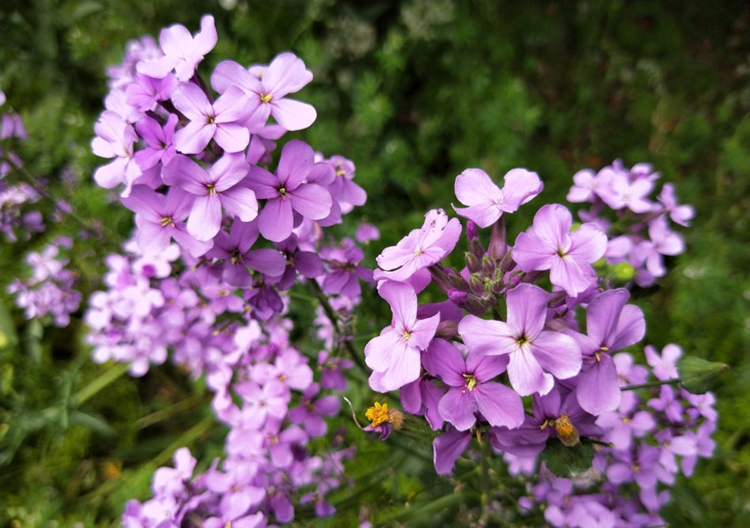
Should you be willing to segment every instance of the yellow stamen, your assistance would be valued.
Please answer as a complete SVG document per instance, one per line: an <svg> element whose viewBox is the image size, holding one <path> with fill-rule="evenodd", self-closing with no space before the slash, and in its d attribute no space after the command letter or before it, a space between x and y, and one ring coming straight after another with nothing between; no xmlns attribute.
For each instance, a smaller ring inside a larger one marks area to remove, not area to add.
<svg viewBox="0 0 750 528"><path fill-rule="evenodd" d="M402 336L405 341L407 341L410 339L411 335L412 334L408 331L404 331L403 335Z"/></svg>
<svg viewBox="0 0 750 528"><path fill-rule="evenodd" d="M462 374L463 378L467 381L467 387L470 392L474 389L478 382L474 375L470 374Z"/></svg>
<svg viewBox="0 0 750 528"><path fill-rule="evenodd" d="M272 95L270 94L261 94L260 97L261 102L265 103L269 103L271 101L272 97Z"/></svg>
<svg viewBox="0 0 750 528"><path fill-rule="evenodd" d="M174 228L174 223L172 218L170 217L162 217L160 221L162 227L166 227L170 225Z"/></svg>
<svg viewBox="0 0 750 528"><path fill-rule="evenodd" d="M212 184L207 184L206 187L208 189L209 193L209 195L214 195L216 194L216 190L214 185Z"/></svg>

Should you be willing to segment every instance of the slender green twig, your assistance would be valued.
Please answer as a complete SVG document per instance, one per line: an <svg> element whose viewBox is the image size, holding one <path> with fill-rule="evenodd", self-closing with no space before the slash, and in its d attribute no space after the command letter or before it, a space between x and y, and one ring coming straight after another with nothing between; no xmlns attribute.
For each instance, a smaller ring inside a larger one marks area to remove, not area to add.
<svg viewBox="0 0 750 528"><path fill-rule="evenodd" d="M370 373L362 359L354 348L351 342L341 335L339 324L339 316L329 303L325 294L315 280L311 280L309 283L313 292L316 296L329 320L330 320L339 339L340 344L344 347L360 370L367 375Z"/></svg>
<svg viewBox="0 0 750 528"><path fill-rule="evenodd" d="M485 437L482 443L481 462L481 470L480 477L481 493L480 497L481 505L481 511L480 515L483 517L488 510L488 506L490 501L491 490L490 477L490 469L489 464L491 453L489 438Z"/></svg>
<svg viewBox="0 0 750 528"><path fill-rule="evenodd" d="M108 370L73 395L70 401L74 407L80 406L92 397L111 384L125 374L130 364L124 363L118 363L108 368Z"/></svg>
<svg viewBox="0 0 750 528"><path fill-rule="evenodd" d="M680 383L682 381L679 379L672 379L668 380L660 381L656 381L640 384L632 385L628 385L621 388L622 391L636 390L638 389L647 388L665 385L675 385Z"/></svg>

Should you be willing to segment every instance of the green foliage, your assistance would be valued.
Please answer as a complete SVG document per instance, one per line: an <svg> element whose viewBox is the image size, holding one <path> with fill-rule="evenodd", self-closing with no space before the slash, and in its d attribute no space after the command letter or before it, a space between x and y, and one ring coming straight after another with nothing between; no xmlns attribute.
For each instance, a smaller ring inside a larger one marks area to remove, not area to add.
<svg viewBox="0 0 750 528"><path fill-rule="evenodd" d="M558 440L549 441L546 449L542 453L541 457L550 471L559 477L570 478L578 477L591 468L595 452L593 444L589 443L579 443L573 447L566 446Z"/></svg>
<svg viewBox="0 0 750 528"><path fill-rule="evenodd" d="M126 42L179 21L194 31L203 12L215 14L220 40L202 71L229 57L243 63L268 62L279 50L293 50L315 71L315 81L298 96L317 107L319 119L311 129L287 136L305 139L326 155L341 153L357 163L357 180L370 194L361 216L381 228L382 240L366 247L370 264L379 250L420 225L426 209L451 205L454 176L466 167L481 167L497 179L514 166L537 170L546 186L539 198L508 219L511 238L528 224L541 203L563 200L575 170L600 167L620 156L627 165L648 160L676 187L681 201L696 206L695 225L684 231L688 251L671 262L670 275L638 302L648 314L647 344L679 343L688 354L730 365L716 392L720 417L716 458L699 464L694 477L677 483L667 517L674 526L747 526L747 497L741 490L750 489L750 312L750 244L750 84L749 7L737 4L573 1L536 3L439 0L267 2L239 0L208 1L4 0L0 9L0 86L23 118L32 138L20 150L30 173L51 179L59 196L72 204L76 215L49 233L77 236L83 227L98 236L71 257L87 292L99 285L104 255L115 250L130 228L131 215L90 182L98 161L88 148L106 88L105 68L120 61ZM152 469L169 461L171 450L186 443L208 456L216 456L223 432L203 422L207 396L177 369L165 366L137 381L120 376L83 403L72 399L114 368L91 364L79 321L66 331L39 327L11 312L5 286L22 271L20 254L44 244L38 236L0 253L0 411L0 525L49 526L53 520L62 525L107 526L115 523L127 498L146 498ZM357 444L358 457L346 466L358 483L338 493L335 503L341 515L315 526L353 526L362 508L382 525L454 526L467 505L455 481L435 478L428 451L395 434L387 444L368 441L351 426L348 441ZM383 304L368 294L356 319L359 349L388 319ZM360 410L371 402L372 395L352 389L350 397ZM627 268L608 269L616 280L627 280ZM308 511L296 520L303 527L315 523ZM353 224L341 229L352 235Z"/></svg>

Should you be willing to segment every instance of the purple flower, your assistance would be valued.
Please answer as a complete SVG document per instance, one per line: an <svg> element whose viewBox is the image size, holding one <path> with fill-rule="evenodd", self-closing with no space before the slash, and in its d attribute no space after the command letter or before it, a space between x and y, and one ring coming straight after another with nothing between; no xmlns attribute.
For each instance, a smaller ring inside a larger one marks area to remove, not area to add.
<svg viewBox="0 0 750 528"><path fill-rule="evenodd" d="M327 261L329 269L323 282L322 288L325 293L344 295L351 298L357 298L361 293L360 280L372 282L372 270L361 266L360 262L364 259L364 252L351 239L345 238L341 247L325 247L320 256Z"/></svg>
<svg viewBox="0 0 750 528"><path fill-rule="evenodd" d="M365 204L367 197L367 193L357 184L352 181L355 175L355 166L353 162L341 156L335 155L324 162L333 167L335 176L333 180L327 187L332 196L340 206L341 213L346 214L352 211L355 206L361 206Z"/></svg>
<svg viewBox="0 0 750 528"><path fill-rule="evenodd" d="M662 190L658 198L659 201L663 204L664 208L674 222L685 227L689 226L692 219L695 215L695 211L693 207L689 205L680 205L678 204L673 184L668 183L663 185Z"/></svg>
<svg viewBox="0 0 750 528"><path fill-rule="evenodd" d="M340 408L339 397L330 395L328 396L320 396L320 387L317 383L313 383L303 392L301 401L299 406L290 410L289 417L292 423L303 424L305 431L313 438L321 436L325 434L327 430L327 425L323 417L326 416L334 416L338 414Z"/></svg>
<svg viewBox="0 0 750 528"><path fill-rule="evenodd" d="M136 82L129 85L126 90L126 104L141 112L151 111L155 110L159 101L164 101L170 98L175 89L179 84L174 75L170 74L161 79L157 79L141 74L136 74Z"/></svg>
<svg viewBox="0 0 750 528"><path fill-rule="evenodd" d="M544 205L535 216L532 228L518 235L515 246L512 251L512 257L522 270L527 273L536 270L550 270L550 279L553 285L560 287L573 297L589 288L595 280L595 274L591 264L603 256L607 246L607 236L591 224L584 224L574 231L570 232L572 221L571 213L564 207L558 204Z"/></svg>
<svg viewBox="0 0 750 528"><path fill-rule="evenodd" d="M455 182L455 192L459 202L469 207L463 208L453 207L458 214L475 222L479 227L486 228L494 223L505 213L515 212L521 205L527 203L542 191L543 185L536 173L518 168L510 170L504 177L505 184L502 190L497 186L485 172L479 169L467 169L457 176Z"/></svg>
<svg viewBox="0 0 750 528"><path fill-rule="evenodd" d="M259 216L258 224L260 232L266 239L276 242L284 240L290 236L295 223L295 216L318 220L327 217L331 208L332 200L329 192L319 185L305 182L311 172L315 170L314 153L311 147L302 141L294 140L286 144L282 151L276 175L251 164L247 185L254 190L257 197L267 200Z"/></svg>
<svg viewBox="0 0 750 528"><path fill-rule="evenodd" d="M665 214L650 221L648 230L650 239L642 242L635 247L633 254L637 268L645 262L647 271L654 277L662 277L667 273L663 263L662 255L674 256L683 253L685 249L685 245L683 239L677 234L669 230Z"/></svg>
<svg viewBox="0 0 750 528"><path fill-rule="evenodd" d="M656 422L651 414L646 411L635 411L639 402L637 398L631 391L623 395L619 408L616 412L605 412L600 414L597 419L596 424L607 431L605 440L614 444L615 449L626 450L630 448L633 437L641 437L650 432L656 427Z"/></svg>
<svg viewBox="0 0 750 528"><path fill-rule="evenodd" d="M678 379L679 375L676 364L678 360L682 355L682 350L677 344L668 344L663 349L660 356L654 347L648 344L644 349L646 359L657 379L661 380Z"/></svg>
<svg viewBox="0 0 750 528"><path fill-rule="evenodd" d="M595 415L614 410L619 406L621 399L617 369L611 355L615 352L640 341L645 333L645 323L643 312L635 305L625 305L630 296L627 290L621 288L607 291L597 296L587 307L587 336L571 331L567 332L577 340L583 355L584 364L577 388L578 400L584 410Z"/></svg>
<svg viewBox="0 0 750 528"><path fill-rule="evenodd" d="M522 396L538 393L542 395L547 394L554 385L554 378L565 379L575 376L581 370L581 352L574 339L562 333L543 330L546 321L547 305L551 296L539 287L528 284L521 284L507 293L508 318L506 322L484 320L472 315L467 315L459 324L458 330L470 352L488 355L509 355L508 375L513 388Z"/></svg>
<svg viewBox="0 0 750 528"><path fill-rule="evenodd" d="M443 428L444 420L440 414L438 407L441 399L445 392L443 388L437 386L424 375L417 380L403 386L400 391L400 397L403 408L409 413L417 415L424 415L428 423L433 430L440 430Z"/></svg>
<svg viewBox="0 0 750 528"><path fill-rule="evenodd" d="M419 321L417 317L417 296L413 289L407 284L387 281L379 287L379 293L389 304L393 313L393 320L391 326L384 329L379 336L369 341L365 348L366 363L374 372L370 379L370 386L381 393L397 389L415 380L419 377L421 365L420 351L426 350L435 334L440 318L439 314Z"/></svg>
<svg viewBox="0 0 750 528"><path fill-rule="evenodd" d="M415 273L440 261L453 250L461 233L461 225L458 219L449 219L442 209L436 209L428 212L425 216L425 221L421 229L413 230L395 246L385 248L376 259L379 266L386 271L380 274L377 279L383 278L395 281L404 281L412 277Z"/></svg>
<svg viewBox="0 0 750 528"><path fill-rule="evenodd" d="M260 131L271 115L285 130L294 131L309 127L315 120L317 116L315 109L309 104L286 98L288 94L297 92L313 80L313 75L305 66L304 62L293 54L288 52L280 54L266 67L246 69L232 61L224 61L217 66L211 78L212 87L219 93L224 93L233 86L237 86L247 94L248 98L246 105L248 116L244 123L253 134Z"/></svg>
<svg viewBox="0 0 750 528"><path fill-rule="evenodd" d="M635 213L644 213L649 212L652 208L652 204L647 198L648 194L653 190L653 183L648 179L642 178L631 180L630 175L619 171L613 171L608 179L608 185L598 193L602 200L614 210L619 210L627 207Z"/></svg>
<svg viewBox="0 0 750 528"><path fill-rule="evenodd" d="M213 16L205 15L201 20L201 30L193 37L184 26L176 24L161 31L159 41L165 56L149 61L142 61L137 64L137 71L154 78L165 78L173 69L179 81L186 82L192 77L196 67L203 59L205 55L213 49L217 41L217 35Z"/></svg>
<svg viewBox="0 0 750 528"><path fill-rule="evenodd" d="M574 185L570 190L566 198L570 202L576 203L585 202L594 202L598 195L599 189L606 188L613 173L610 168L606 168L596 174L590 169L579 170L573 177Z"/></svg>
<svg viewBox="0 0 750 528"><path fill-rule="evenodd" d="M672 387L665 385L660 387L660 391L659 398L655 398L648 401L648 406L655 410L663 412L669 421L673 423L679 423L683 422L685 418L681 401L675 397L675 392Z"/></svg>
<svg viewBox="0 0 750 528"><path fill-rule="evenodd" d="M455 463L458 458L469 446L471 442L472 436L471 432L448 431L435 438L433 442L433 458L435 470L438 474L445 475L452 473Z"/></svg>
<svg viewBox="0 0 750 528"><path fill-rule="evenodd" d="M220 230L214 239L214 248L206 255L210 258L224 259L222 265L223 270L222 277L225 282L236 287L248 287L253 282L248 268L272 277L282 276L287 265L283 256L278 250L265 248L253 250L249 250L258 238L259 234L255 223L246 223L235 219L229 234Z"/></svg>
<svg viewBox="0 0 750 528"><path fill-rule="evenodd" d="M94 174L94 178L99 186L110 189L123 182L127 184L124 196L128 194L131 184L141 175L141 171L133 156L133 143L138 139L132 126L117 114L111 111L104 111L95 125L96 137L92 140L91 147L95 155L106 158L116 158L112 162L97 169Z"/></svg>
<svg viewBox="0 0 750 528"><path fill-rule="evenodd" d="M175 155L176 151L173 142L174 133L178 120L176 115L170 114L168 119L163 129L155 119L145 116L135 124L135 128L138 134L146 141L147 147L135 153L135 161L143 172L155 166L160 162L167 165Z"/></svg>
<svg viewBox="0 0 750 528"><path fill-rule="evenodd" d="M212 239L219 231L222 217L221 212L222 205L230 216L237 217L244 222L252 221L257 215L257 201L252 190L238 184L245 178L248 172L248 165L241 154L226 154L207 171L185 155L177 155L163 170L163 179L169 185L176 185L196 196L187 225L188 232L195 238L203 241Z"/></svg>
<svg viewBox="0 0 750 528"><path fill-rule="evenodd" d="M191 120L189 124L175 133L175 146L178 151L188 154L196 154L202 152L213 138L223 150L232 153L243 151L248 145L250 140L249 130L236 122L243 119L246 114L246 106L247 100L242 91L236 88L230 88L212 104L206 95L197 85L189 83L180 86L171 97L176 109Z"/></svg>
<svg viewBox="0 0 750 528"><path fill-rule="evenodd" d="M371 241L379 240L380 236L380 232L377 227L371 224L362 222L358 225L355 237L358 243L365 244Z"/></svg>
<svg viewBox="0 0 750 528"><path fill-rule="evenodd" d="M440 400L438 408L442 418L454 425L458 431L466 431L475 424L477 410L493 426L503 426L514 429L524 422L523 404L518 394L504 385L490 381L506 370L508 363L507 357L486 356L471 352L465 359L457 348L443 339L435 339L423 356L423 363L426 370L451 388Z"/></svg>

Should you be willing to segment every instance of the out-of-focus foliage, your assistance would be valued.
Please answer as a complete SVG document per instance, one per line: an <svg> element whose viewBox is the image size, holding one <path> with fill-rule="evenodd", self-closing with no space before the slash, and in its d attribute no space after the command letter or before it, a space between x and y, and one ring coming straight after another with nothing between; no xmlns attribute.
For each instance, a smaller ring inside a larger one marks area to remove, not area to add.
<svg viewBox="0 0 750 528"><path fill-rule="evenodd" d="M688 248L643 306L649 323L646 343L679 343L687 353L732 366L716 393L720 418L715 459L699 464L695 477L675 486L666 517L679 527L747 526L750 522L750 310L750 7L738 3L583 1L533 3L420 0L363 2L240 0L182 2L162 0L4 0L0 8L0 86L26 123L30 138L21 151L30 171L53 179L70 170L76 183L69 197L77 217L105 232L105 241L73 257L87 290L95 288L103 267L94 265L128 233L130 213L109 205L107 195L90 182L97 161L87 148L105 91L105 67L120 61L126 41L176 22L195 30L204 11L215 14L221 39L207 61L212 65L229 56L240 63L267 62L280 50L294 50L316 74L303 96L319 110L316 126L298 135L328 154L342 153L357 163L357 182L368 191L367 220L379 226L384 239L370 247L370 258L417 226L428 207L448 207L453 198L453 177L466 167L480 167L497 178L518 165L538 172L546 184L540 199L511 218L511 235L527 225L540 204L563 200L574 171L584 167L600 168L620 156L627 165L648 160L676 187L680 201L695 205L698 216L686 234ZM163 366L139 381L121 378L84 401L76 397L113 371L91 364L78 323L65 330L42 329L18 320L19 353L0 349L0 526L109 525L115 525L126 498L147 496L152 469L167 462L173 448L188 443L210 460L222 430L203 419L205 404L199 389L176 370ZM363 507L378 525L454 526L462 495L432 476L429 444L412 443L400 449L358 439L359 455L349 472L375 484L339 504L340 515L325 525L353 526ZM3 288L20 272L20 254L43 243L33 238L28 244L4 245L0 259L0 323L6 327L12 302ZM383 326L383 304L365 300L357 330L366 336ZM54 232L76 235L81 227L70 219ZM353 395L364 406L371 396Z"/></svg>

